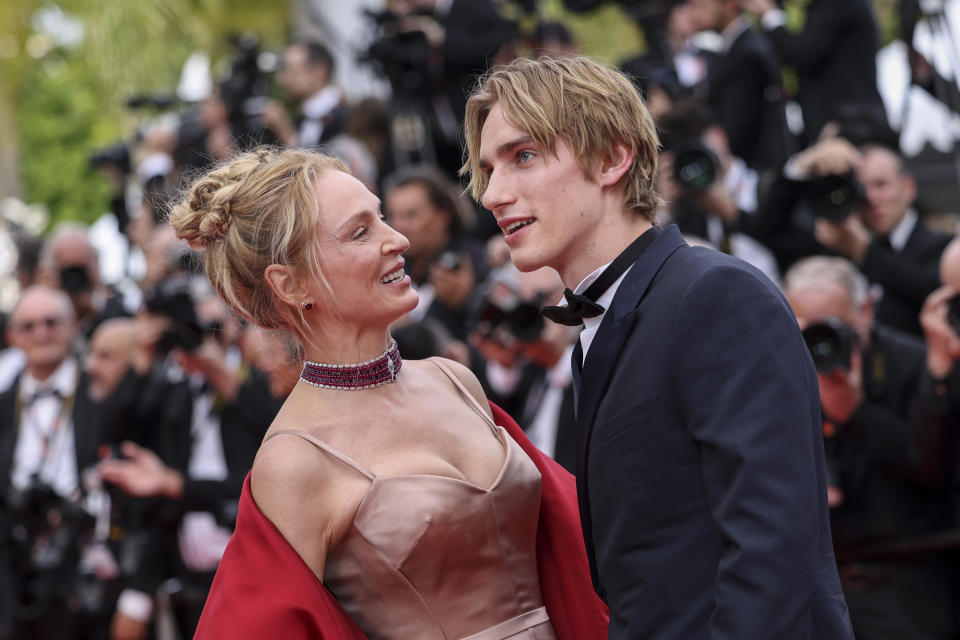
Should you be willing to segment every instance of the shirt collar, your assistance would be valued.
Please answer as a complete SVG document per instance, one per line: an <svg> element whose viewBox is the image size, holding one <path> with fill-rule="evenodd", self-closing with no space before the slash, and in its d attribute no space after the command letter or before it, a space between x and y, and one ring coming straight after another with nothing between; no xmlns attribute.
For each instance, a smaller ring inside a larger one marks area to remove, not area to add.
<svg viewBox="0 0 960 640"><path fill-rule="evenodd" d="M335 109L342 99L342 94L339 88L334 85L327 85L302 103L302 112L307 118L314 119L322 119Z"/></svg>
<svg viewBox="0 0 960 640"><path fill-rule="evenodd" d="M891 248L898 252L903 250L918 221L918 215L916 209L909 208L901 220L891 231L888 236Z"/></svg>
<svg viewBox="0 0 960 640"><path fill-rule="evenodd" d="M722 51L726 54L740 36L740 35L750 28L750 25L739 15L724 29L721 35L723 39Z"/></svg>
<svg viewBox="0 0 960 640"><path fill-rule="evenodd" d="M35 379L27 370L23 371L20 387L20 396L24 399L30 398L38 391L42 389L48 389L57 391L64 398L72 396L75 390L78 364L72 356L64 360L47 380L41 382Z"/></svg>

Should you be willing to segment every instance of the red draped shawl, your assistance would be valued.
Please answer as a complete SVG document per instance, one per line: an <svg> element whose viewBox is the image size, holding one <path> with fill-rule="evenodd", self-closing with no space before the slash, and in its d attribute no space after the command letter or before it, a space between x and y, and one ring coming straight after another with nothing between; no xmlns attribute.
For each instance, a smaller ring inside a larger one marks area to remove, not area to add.
<svg viewBox="0 0 960 640"><path fill-rule="evenodd" d="M195 639L254 638L349 640L365 640L365 636L273 524L260 511L252 498L249 473L243 487L235 531L221 560L196 632ZM542 496L537 537L537 560L542 596L559 640L601 640L607 638L608 610L592 589L578 513L574 478L554 461L536 449L509 415L491 403L496 423L503 426L538 467L542 478Z"/></svg>

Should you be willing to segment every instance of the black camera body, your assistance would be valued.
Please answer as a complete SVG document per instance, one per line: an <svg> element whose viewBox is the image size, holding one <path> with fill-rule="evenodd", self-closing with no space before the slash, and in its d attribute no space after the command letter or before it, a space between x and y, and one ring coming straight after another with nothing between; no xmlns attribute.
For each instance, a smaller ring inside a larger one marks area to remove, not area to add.
<svg viewBox="0 0 960 640"><path fill-rule="evenodd" d="M430 58L430 46L425 33L418 30L404 30L400 28L400 21L408 15L433 16L433 12L428 10L418 10L405 15L389 11L374 11L367 8L363 13L380 28L381 36L370 45L361 60L372 64L389 80L394 95L400 100L423 101L429 102Z"/></svg>
<svg viewBox="0 0 960 640"><path fill-rule="evenodd" d="M689 193L698 194L706 191L719 175L720 163L717 155L699 140L689 140L678 145L674 151L675 157L673 169L674 177L683 189Z"/></svg>
<svg viewBox="0 0 960 640"><path fill-rule="evenodd" d="M191 291L189 277L173 277L162 281L145 294L144 305L147 311L153 314L167 317L171 322L170 326L160 337L157 346L158 352L165 353L174 348L178 348L188 352L195 351L202 343L206 335L215 328L202 326L197 316L195 302Z"/></svg>
<svg viewBox="0 0 960 640"><path fill-rule="evenodd" d="M815 367L818 372L828 374L837 370L849 370L853 352L857 345L856 333L852 328L836 318L829 318L824 321L807 326L802 332L803 337L810 352Z"/></svg>
<svg viewBox="0 0 960 640"><path fill-rule="evenodd" d="M52 599L64 599L75 593L80 580L78 568L83 547L94 534L95 518L79 505L62 497L47 484L35 477L27 487L11 489L1 508L0 546L7 546L14 552L15 566L10 567L15 575L16 593L7 595L15 597L15 617L24 620L33 620L45 614Z"/></svg>
<svg viewBox="0 0 960 640"><path fill-rule="evenodd" d="M545 326L545 321L540 312L541 300L530 302L524 300L508 286L504 283L495 281L483 297L469 324L484 337L502 342L505 333L511 340L521 342L533 342L539 338Z"/></svg>
<svg viewBox="0 0 960 640"><path fill-rule="evenodd" d="M93 288L93 283L85 266L81 265L68 265L60 269L59 274L59 280L64 290L69 294L77 294L91 291Z"/></svg>
<svg viewBox="0 0 960 640"><path fill-rule="evenodd" d="M865 200L865 189L851 172L850 174L832 174L809 180L805 183L801 193L801 199L806 202L811 209L814 217L823 218L833 222L842 222Z"/></svg>

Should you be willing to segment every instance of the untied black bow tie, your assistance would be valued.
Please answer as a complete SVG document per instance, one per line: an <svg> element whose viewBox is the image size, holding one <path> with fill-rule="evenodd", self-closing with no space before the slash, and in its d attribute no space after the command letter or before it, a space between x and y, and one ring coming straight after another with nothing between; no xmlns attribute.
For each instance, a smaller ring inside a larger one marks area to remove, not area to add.
<svg viewBox="0 0 960 640"><path fill-rule="evenodd" d="M62 395L58 389L54 388L41 388L30 394L26 399L26 405L31 405L38 400L48 397L62 398Z"/></svg>
<svg viewBox="0 0 960 640"><path fill-rule="evenodd" d="M547 306L541 309L541 315L558 324L569 326L578 326L583 324L583 319L596 317L604 312L605 308L595 302L637 259L646 248L653 242L661 229L656 224L630 244L600 275L582 294L577 294L568 288L563 291L567 304L563 306Z"/></svg>

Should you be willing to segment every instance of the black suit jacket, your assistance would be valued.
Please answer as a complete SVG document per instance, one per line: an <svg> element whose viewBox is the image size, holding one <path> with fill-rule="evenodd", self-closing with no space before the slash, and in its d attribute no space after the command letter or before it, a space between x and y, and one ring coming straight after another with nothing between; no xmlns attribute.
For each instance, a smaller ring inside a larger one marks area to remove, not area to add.
<svg viewBox="0 0 960 640"><path fill-rule="evenodd" d="M753 168L761 169L779 166L786 158L786 130L782 115L780 72L776 56L769 43L748 27L734 41L727 52L708 57L708 103L714 115L727 134L732 152Z"/></svg>
<svg viewBox="0 0 960 640"><path fill-rule="evenodd" d="M855 107L865 110L880 122L885 122L885 110L877 87L876 56L878 45L877 27L870 0L812 0L807 7L805 24L801 33L792 33L783 27L766 32L782 62L796 68L799 84L799 101L803 110L806 140L815 140L825 123L835 118L839 107Z"/></svg>
<svg viewBox="0 0 960 640"><path fill-rule="evenodd" d="M610 606L610 640L653 638L660 640L851 639L852 632L835 565L826 504L826 480L817 381L810 357L790 308L773 284L750 265L710 249L687 247L676 227L665 228L626 275L603 319L579 375L574 361L579 423L577 478L586 548L597 588Z"/></svg>
<svg viewBox="0 0 960 640"><path fill-rule="evenodd" d="M281 401L271 396L265 376L253 369L250 376L242 385L235 400L220 407L220 431L224 457L229 472L223 480L200 480L191 478L188 469L193 448L193 420L194 392L188 383L153 379L144 383L145 400L140 412L155 416L152 430L157 435L152 446L167 465L179 471L184 478L183 495L180 500L163 500L155 511L149 525L148 542L144 545L141 569L132 581L132 587L151 594L163 579L175 575L189 579L192 574L183 563L177 542L177 529L184 514L191 511L211 511L221 524L230 526L229 517L234 515L244 478L250 469L264 434L278 411ZM203 575L201 580L212 580L212 575Z"/></svg>
<svg viewBox="0 0 960 640"><path fill-rule="evenodd" d="M941 254L952 239L951 235L931 229L919 218L903 249L895 252L881 241L875 240L868 247L861 269L870 281L883 285L883 294L877 305L875 314L877 322L896 329L919 336L923 335L919 320L919 315L926 297L940 286L939 265Z"/></svg>

